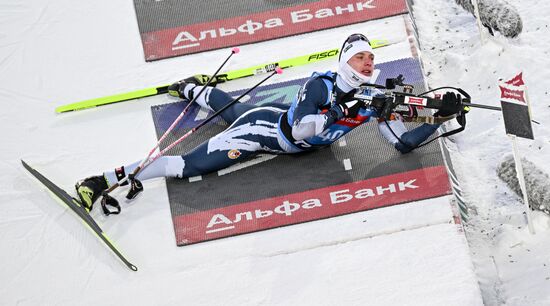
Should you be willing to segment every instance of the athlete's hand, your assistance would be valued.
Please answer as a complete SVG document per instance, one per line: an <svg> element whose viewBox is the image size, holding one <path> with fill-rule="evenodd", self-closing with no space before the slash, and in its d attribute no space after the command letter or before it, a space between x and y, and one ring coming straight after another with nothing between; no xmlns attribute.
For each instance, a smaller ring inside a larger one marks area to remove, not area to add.
<svg viewBox="0 0 550 306"><path fill-rule="evenodd" d="M342 102L338 104L338 107L342 110L343 116L349 118L353 118L357 116L360 110L363 106L365 104L361 101L357 100L350 100L352 101Z"/></svg>
<svg viewBox="0 0 550 306"><path fill-rule="evenodd" d="M440 109L433 115L436 117L445 117L459 113L463 109L461 95L453 92L446 92L442 98L442 105Z"/></svg>

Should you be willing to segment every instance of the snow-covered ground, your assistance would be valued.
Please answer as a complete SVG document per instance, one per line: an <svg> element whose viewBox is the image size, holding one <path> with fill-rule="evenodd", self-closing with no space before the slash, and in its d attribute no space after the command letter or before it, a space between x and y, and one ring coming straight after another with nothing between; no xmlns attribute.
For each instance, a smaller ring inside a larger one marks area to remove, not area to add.
<svg viewBox="0 0 550 306"><path fill-rule="evenodd" d="M486 305L550 305L550 217L539 212L533 213L536 235L532 236L526 226L523 204L496 175L496 169L506 156L512 153L512 144L504 132L504 124L499 112L477 109L470 111L467 130L452 138L454 142L452 155L469 205L474 212L465 228ZM548 15L550 11L550 2L540 0L530 1L522 0L512 1L522 17L524 27L523 32L517 39L508 39L502 36L491 37L482 45L473 17L451 1L445 0L415 0L415 9L426 71L431 87L454 84L468 91L477 103L499 106L500 91L496 83L499 78L509 79L522 70L532 105L533 118L541 124L533 124L535 140L519 140L520 154L538 165L545 173L550 174L550 165L547 160L550 155L550 128L546 119L550 117L550 109L548 80L550 76L550 42L547 38L550 34Z"/></svg>
<svg viewBox="0 0 550 306"><path fill-rule="evenodd" d="M68 190L77 179L141 158L156 143L149 106L174 101L162 96L61 115L53 113L57 105L163 84L196 73L211 73L229 50L220 50L150 63L144 62L132 1L100 1L76 3L70 1L8 0L0 2L0 91L2 139L0 186L0 304L5 305L400 305L477 305L481 303L471 257L486 305L543 305L550 304L549 217L535 213L536 236L531 236L525 226L521 203L497 178L495 170L503 155L511 151L499 113L483 110L471 111L467 131L453 137L452 152L468 203L475 211L466 227L470 253L463 234L455 224L446 197L293 226L179 248L175 244L164 180L149 181L140 200L124 205L123 215L105 218L96 210L93 215L140 271L130 273L67 211L56 205L20 167L21 157ZM481 47L474 19L449 0L416 0L415 9L429 85L458 85L469 91L477 102L498 105L497 78L511 76L523 69L535 115L535 141L520 141L522 153L550 173L543 159L550 149L544 118L549 115L545 81L548 74L548 27L542 12L550 12L547 1L515 1L524 19L524 33L515 41L496 36ZM229 70L336 47L349 33L362 32L373 38L405 39L402 23L384 20L244 46L227 66ZM381 62L408 52L407 42L379 50L377 60ZM309 75L312 67L289 70L282 76L287 79ZM248 78L225 84L227 90L247 87L256 80ZM314 68L319 70L334 68L334 61Z"/></svg>

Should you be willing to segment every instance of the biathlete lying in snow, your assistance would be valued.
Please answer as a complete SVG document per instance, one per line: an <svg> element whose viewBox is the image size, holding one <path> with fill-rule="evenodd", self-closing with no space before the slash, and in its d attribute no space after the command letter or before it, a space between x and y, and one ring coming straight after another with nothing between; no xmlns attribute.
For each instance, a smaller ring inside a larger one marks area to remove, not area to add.
<svg viewBox="0 0 550 306"><path fill-rule="evenodd" d="M135 178L141 181L153 178L162 177L186 178L205 174L223 169L261 152L267 152L275 154L289 154L318 149L328 146L358 126L379 115L379 110L355 99L354 95L362 84L369 82L373 73L375 56L367 38L360 34L353 34L345 40L340 53L338 72L314 73L301 88L291 104L274 104L258 106L236 102L220 114L229 125L227 129L196 147L193 151L181 156L162 156L140 171ZM438 129L439 125L425 123L409 131L400 119L389 121L392 133L384 122L378 124L379 129L384 137L401 153L408 153L431 136ZM102 192L135 170L141 161L79 181L76 185L77 192L83 204L90 210L94 202L101 196ZM234 99L219 88L208 87L194 100L202 107L216 112ZM169 94L191 100L200 92L203 86L189 78L171 85L169 89ZM434 116L444 117L457 113L462 109L460 98L453 93L446 93L443 97L443 107ZM371 97L385 94L374 88L369 88Z"/></svg>

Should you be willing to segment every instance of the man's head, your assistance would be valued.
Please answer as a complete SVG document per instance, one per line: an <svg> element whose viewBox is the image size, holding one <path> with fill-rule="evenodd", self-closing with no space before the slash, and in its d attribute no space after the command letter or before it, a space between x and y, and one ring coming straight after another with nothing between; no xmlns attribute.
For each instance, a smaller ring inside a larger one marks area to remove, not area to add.
<svg viewBox="0 0 550 306"><path fill-rule="evenodd" d="M353 34L348 37L344 43L340 52L339 61L339 74L348 85L356 88L360 86L361 84L369 82L374 70L374 57L373 50L367 38L361 34Z"/></svg>

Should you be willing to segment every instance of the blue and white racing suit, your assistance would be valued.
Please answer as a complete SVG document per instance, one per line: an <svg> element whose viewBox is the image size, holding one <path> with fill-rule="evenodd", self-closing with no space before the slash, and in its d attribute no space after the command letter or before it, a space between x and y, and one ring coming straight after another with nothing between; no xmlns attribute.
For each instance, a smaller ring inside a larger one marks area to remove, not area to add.
<svg viewBox="0 0 550 306"><path fill-rule="evenodd" d="M302 87L294 99L290 106L283 104L274 104L258 106L240 103L236 103L220 114L230 125L226 130L210 139L182 157L185 162L182 176L186 177L199 175L219 170L241 161L246 158L262 152L269 152L278 154L302 152L328 146L361 124L368 121L372 116L376 116L376 109L361 109L357 117L336 119L327 112L335 105L331 104L333 88L338 96L345 94L338 87L334 88L333 75L330 71L324 74L314 73ZM215 111L223 107L233 99L227 93L215 88L207 88L206 105ZM202 88L198 86L192 89L197 92Z"/></svg>
<svg viewBox="0 0 550 306"><path fill-rule="evenodd" d="M378 116L376 109L368 107L360 110L355 118L338 118L331 109L337 106L334 101L346 94L334 82L335 75L331 72L314 73L302 87L290 105L275 103L259 106L241 103L235 103L219 115L230 125L227 129L206 141L184 156L165 156L158 159L151 165L140 172L137 178L143 180L155 177L191 177L205 174L226 168L258 153L267 152L277 154L294 153L313 150L330 145L358 126ZM234 99L220 89L209 87L195 101L202 106L217 111ZM402 128L398 129L398 136L412 146L419 144L430 136L439 126L426 124L408 132L401 123ZM412 149L391 137L381 129L386 138L401 152L406 153ZM106 171L105 176L110 184L116 181L115 173ZM193 91L195 95L201 90L202 86L187 85ZM131 173L138 163L125 166L127 173Z"/></svg>

